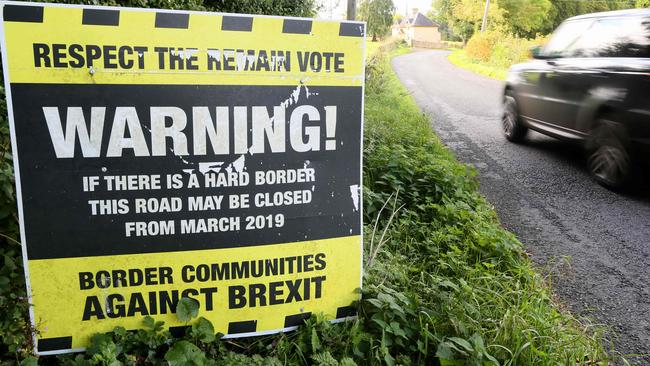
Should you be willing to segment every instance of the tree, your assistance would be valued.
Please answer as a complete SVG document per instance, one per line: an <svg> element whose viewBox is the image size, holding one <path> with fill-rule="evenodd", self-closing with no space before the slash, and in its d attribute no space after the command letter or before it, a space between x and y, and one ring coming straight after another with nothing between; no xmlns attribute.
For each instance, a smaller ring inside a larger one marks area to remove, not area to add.
<svg viewBox="0 0 650 366"><path fill-rule="evenodd" d="M473 30L472 24L466 21L456 18L453 14L453 8L457 1L455 0L433 0L433 8L429 16L432 19L440 24L440 31L444 40L461 41L465 42L472 34Z"/></svg>
<svg viewBox="0 0 650 366"><path fill-rule="evenodd" d="M485 0L454 0L454 4L452 10L452 14L456 20L461 21L460 26L461 24L464 28L456 27L463 32L463 41L466 41L473 33L477 32L481 24L485 8ZM491 1L488 11L488 27L493 28L503 23L503 11L499 6L498 1Z"/></svg>
<svg viewBox="0 0 650 366"><path fill-rule="evenodd" d="M359 11L359 18L367 22L367 32L372 35L372 40L376 41L378 37L383 37L389 32L393 21L393 13L395 9L392 0L365 0L360 4Z"/></svg>
<svg viewBox="0 0 650 366"><path fill-rule="evenodd" d="M287 15L302 17L312 17L318 9L314 0L239 0L235 1L231 0L202 0L206 7L211 11L232 12L256 14Z"/></svg>
<svg viewBox="0 0 650 366"><path fill-rule="evenodd" d="M535 36L543 26L550 11L553 5L549 0L499 0L499 5L504 11L504 20L509 30L516 36L530 38Z"/></svg>

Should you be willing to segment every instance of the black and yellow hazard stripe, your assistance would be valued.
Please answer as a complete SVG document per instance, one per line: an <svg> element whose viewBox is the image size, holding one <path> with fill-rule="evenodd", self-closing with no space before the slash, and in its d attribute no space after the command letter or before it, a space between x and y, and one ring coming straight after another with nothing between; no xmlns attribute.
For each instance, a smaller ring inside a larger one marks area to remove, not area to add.
<svg viewBox="0 0 650 366"><path fill-rule="evenodd" d="M64 336L66 337L46 338L37 339L37 348L40 353L45 353L53 351L74 349L72 336ZM243 336L260 331L257 326L257 320L251 320L247 321L228 322L226 337L232 337ZM286 316L285 315L284 328L278 330L292 329L301 325L313 315L310 311ZM356 309L351 306L343 306L336 309L336 320L343 320L357 315ZM175 326L169 327L170 333L176 337L181 337L192 327L184 325L182 326Z"/></svg>
<svg viewBox="0 0 650 366"><path fill-rule="evenodd" d="M192 84L215 85L297 85L301 83L317 86L362 86L364 74L365 24L357 22L338 22L288 18L230 15L190 12L157 12L134 9L117 9L24 5L11 4L4 6L3 13L11 83L108 84ZM228 72L209 70L205 63L199 63L198 71L162 70L157 67L157 56L152 49L160 47L198 48L198 55L205 58L208 49L261 50L279 50L291 52L294 56L298 52L327 52L344 54L344 72L336 73L323 70L317 72L310 70L304 72L292 71L232 71ZM143 55L146 67L141 70L108 69L96 66L91 72L86 68L53 68L35 67L33 43L95 45L125 45L146 47L150 50Z"/></svg>

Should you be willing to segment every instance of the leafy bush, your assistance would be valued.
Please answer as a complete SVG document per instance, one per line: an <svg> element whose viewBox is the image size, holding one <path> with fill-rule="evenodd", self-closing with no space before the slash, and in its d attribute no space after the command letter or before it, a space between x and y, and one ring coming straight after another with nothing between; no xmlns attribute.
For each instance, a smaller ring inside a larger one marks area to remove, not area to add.
<svg viewBox="0 0 650 366"><path fill-rule="evenodd" d="M499 34L495 31L487 31L485 32L477 33L473 36L469 40L465 49L467 53L467 55L476 61L487 62L490 58L492 54L493 49L495 45L499 40Z"/></svg>
<svg viewBox="0 0 650 366"><path fill-rule="evenodd" d="M525 61L530 58L530 49L534 46L545 44L547 37L543 36L538 36L533 39L518 38L506 32L496 30L493 30L474 34L463 51L458 51L449 59L458 66L468 68L491 77L504 78L507 70L511 65Z"/></svg>
<svg viewBox="0 0 650 366"><path fill-rule="evenodd" d="M507 34L509 35L502 36L499 40L493 47L489 60L489 64L499 67L509 67L514 64L523 62L529 59L531 55L530 51L533 46L541 45L546 42L546 37L540 36L534 39L523 39Z"/></svg>
<svg viewBox="0 0 650 366"><path fill-rule="evenodd" d="M6 105L4 87L0 87L0 229L0 260L2 264L0 268L0 364L3 359L15 361L29 354L31 347L31 337L32 331L28 315L29 306L26 295L26 290L23 269L21 246L19 241L19 233L14 186L14 179L9 128ZM4 85L2 76L0 76L0 84Z"/></svg>
<svg viewBox="0 0 650 366"><path fill-rule="evenodd" d="M543 36L539 36L533 39L529 39L519 38L507 33L493 30L475 34L468 42L466 49L467 55L476 62L482 62L487 63L493 66L506 68L516 63L522 62L530 58L530 50L533 46L545 44L547 37Z"/></svg>

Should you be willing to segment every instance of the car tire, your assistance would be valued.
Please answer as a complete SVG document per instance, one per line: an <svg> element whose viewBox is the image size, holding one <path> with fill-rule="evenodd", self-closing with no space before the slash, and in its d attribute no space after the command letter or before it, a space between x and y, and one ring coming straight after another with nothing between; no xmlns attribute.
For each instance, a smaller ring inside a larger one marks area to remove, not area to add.
<svg viewBox="0 0 650 366"><path fill-rule="evenodd" d="M522 125L516 101L514 97L510 95L505 95L504 100L502 122L502 127L505 138L512 142L519 142L523 141L528 131L528 128Z"/></svg>
<svg viewBox="0 0 650 366"><path fill-rule="evenodd" d="M592 177L600 184L610 189L616 190L620 190L624 188L628 185L631 175L632 169L632 164L627 144L627 139L624 126L617 122L614 116L605 116L598 119L587 140L587 162L589 171Z"/></svg>

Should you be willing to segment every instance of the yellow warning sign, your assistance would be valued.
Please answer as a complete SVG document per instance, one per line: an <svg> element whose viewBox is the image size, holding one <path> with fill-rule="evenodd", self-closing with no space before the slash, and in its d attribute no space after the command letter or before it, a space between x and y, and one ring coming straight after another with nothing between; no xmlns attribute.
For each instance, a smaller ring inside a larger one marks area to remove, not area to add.
<svg viewBox="0 0 650 366"><path fill-rule="evenodd" d="M173 329L187 326L174 315L180 298L197 300L200 315L210 320L225 337L251 336L294 329L312 315L321 314L332 321L352 316L361 285L362 229L361 155L365 36L364 23L261 16L11 2L1 2L3 59L26 272L38 354L62 353L85 348L93 334L117 328L139 329L145 316L151 316Z"/></svg>

